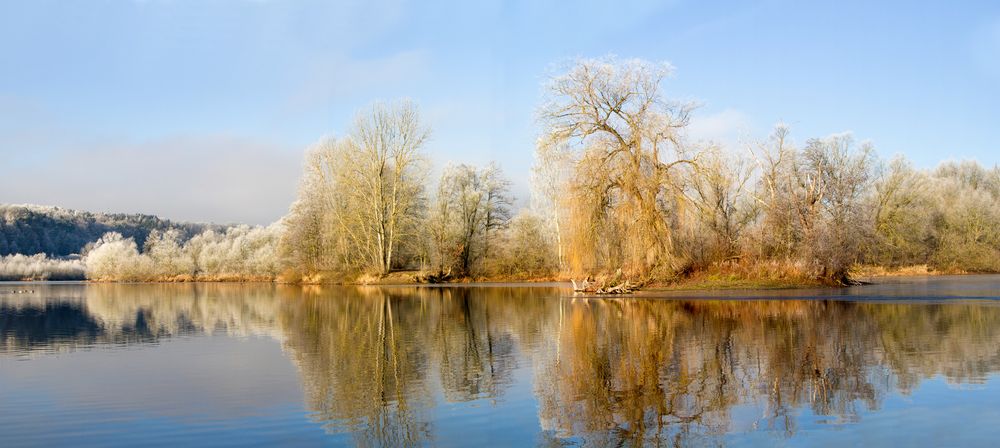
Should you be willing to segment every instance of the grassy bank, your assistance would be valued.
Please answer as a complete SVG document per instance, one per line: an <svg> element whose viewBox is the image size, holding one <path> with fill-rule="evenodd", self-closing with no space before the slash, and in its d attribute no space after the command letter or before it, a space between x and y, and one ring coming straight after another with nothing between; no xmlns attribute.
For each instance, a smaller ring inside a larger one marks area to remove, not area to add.
<svg viewBox="0 0 1000 448"><path fill-rule="evenodd" d="M792 262L770 261L713 263L707 266L689 269L671 278L661 281L651 281L646 289L657 290L700 290L723 289L779 289L826 286L842 286L816 276L800 264Z"/></svg>
<svg viewBox="0 0 1000 448"><path fill-rule="evenodd" d="M590 276L595 282L611 285L626 280L648 291L755 289L785 289L841 286L809 274L807 270L795 263L769 261L752 263L719 263L658 278L631 278L617 274ZM122 278L90 278L88 282L101 283L127 282L134 283L271 283L313 285L398 285L443 284L568 282L572 279L583 280L584 275L559 274L494 276L465 276L438 282L428 282L428 272L417 270L401 270L382 275L337 272L333 271L302 274L287 272L275 276L217 275L166 275ZM975 274L959 270L936 270L924 265L897 267L858 265L851 270L850 279L870 282L887 277ZM69 278L36 274L20 278L8 277L0 280L15 281L39 281ZM71 279L83 280L82 270L80 276Z"/></svg>
<svg viewBox="0 0 1000 448"><path fill-rule="evenodd" d="M945 275L956 275L969 274L970 272L958 268L940 269L935 269L925 264L913 265L891 267L874 265L859 265L852 268L851 273L852 277L859 278L891 277L902 276L922 276Z"/></svg>
<svg viewBox="0 0 1000 448"><path fill-rule="evenodd" d="M349 274L334 272L323 272L304 274L285 273L277 280L285 283L318 284L391 285L410 284L516 283L569 282L572 278L578 281L588 278L594 283L612 286L627 281L633 285L640 285L645 289L652 290L697 289L701 290L720 289L766 289L829 286L839 286L824 281L809 273L807 269L793 262L764 261L741 263L718 263L703 267L686 269L681 272L662 275L630 276L619 273L598 273L593 275L564 273L545 273L537 274L523 273L516 275L484 275L449 278L444 281L427 281L434 273L417 270L395 271L383 276L368 274Z"/></svg>

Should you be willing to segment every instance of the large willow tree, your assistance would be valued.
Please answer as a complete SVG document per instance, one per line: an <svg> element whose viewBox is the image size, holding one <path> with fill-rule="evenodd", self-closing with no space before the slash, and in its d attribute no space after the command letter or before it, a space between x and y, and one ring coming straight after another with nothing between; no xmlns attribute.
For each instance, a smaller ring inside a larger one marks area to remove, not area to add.
<svg viewBox="0 0 1000 448"><path fill-rule="evenodd" d="M569 71L552 79L548 86L549 98L540 111L544 128L540 145L556 145L568 148L577 155L573 175L565 190L570 215L566 226L568 261L571 269L578 271L609 270L620 268L631 274L645 274L657 269L675 267L671 222L676 213L683 188L684 170L694 162L682 145L680 133L689 121L690 106L665 99L661 85L671 71L670 65L643 61L607 58L580 60Z"/></svg>

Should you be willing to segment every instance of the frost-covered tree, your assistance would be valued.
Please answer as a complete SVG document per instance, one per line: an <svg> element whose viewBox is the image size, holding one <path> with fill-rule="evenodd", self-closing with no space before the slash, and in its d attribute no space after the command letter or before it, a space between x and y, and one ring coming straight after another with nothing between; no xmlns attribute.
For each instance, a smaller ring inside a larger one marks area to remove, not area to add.
<svg viewBox="0 0 1000 448"><path fill-rule="evenodd" d="M435 260L439 269L448 268L461 275L474 274L481 260L490 256L498 230L505 228L511 217L512 197L509 191L510 183L495 163L481 169L468 165L448 165L442 173L433 209L435 214L431 219L431 231L435 252Z"/></svg>
<svg viewBox="0 0 1000 448"><path fill-rule="evenodd" d="M193 258L185 252L180 232L175 229L171 229L164 231L153 230L146 241L142 252L152 260L154 275L161 277L195 274L195 263Z"/></svg>
<svg viewBox="0 0 1000 448"><path fill-rule="evenodd" d="M532 189L531 205L535 214L541 217L548 230L545 234L551 234L556 253L556 257L559 269L564 271L567 267L565 241L566 222L569 217L567 211L569 204L568 191L575 163L573 152L565 145L560 145L546 138L542 138L538 141L535 152L535 163L532 169L530 177Z"/></svg>
<svg viewBox="0 0 1000 448"><path fill-rule="evenodd" d="M829 282L846 283L849 267L861 260L865 244L871 241L872 215L871 201L876 159L870 143L855 145L849 133L808 140L805 147L800 150L790 143L788 128L780 125L755 155L760 171L760 185L754 196L761 207L763 215L759 231L762 255L797 261L815 275Z"/></svg>
<svg viewBox="0 0 1000 448"><path fill-rule="evenodd" d="M699 262L738 259L742 254L744 232L758 216L758 208L748 192L752 186L753 166L747 159L727 152L715 144L703 151L701 159L685 190L687 195L687 202L694 206L693 222L687 223L690 227L686 252Z"/></svg>
<svg viewBox="0 0 1000 448"><path fill-rule="evenodd" d="M400 264L399 250L409 249L405 244L418 239L417 230L424 213L424 187L426 164L423 149L429 136L429 129L422 123L415 105L407 101L388 104L379 103L359 115L347 136L339 139L327 139L311 150L308 156L298 200L290 213L285 253L304 265L291 267L298 270L325 269L358 269L384 274Z"/></svg>
<svg viewBox="0 0 1000 448"><path fill-rule="evenodd" d="M43 253L32 255L15 254L0 257L0 281L12 281L83 280L85 276L85 267L79 259L59 259L49 258Z"/></svg>
<svg viewBox="0 0 1000 448"><path fill-rule="evenodd" d="M895 157L879 174L874 186L875 192L873 207L875 243L869 248L868 263L892 267L926 263L930 250L928 244L931 238L932 224L931 216L935 207L928 193L930 179L927 174L916 170L911 163L901 157Z"/></svg>
<svg viewBox="0 0 1000 448"><path fill-rule="evenodd" d="M101 237L87 253L85 259L88 278L96 280L109 281L136 281L151 280L154 274L153 262L149 257L140 253L137 245L132 238L126 238L115 232L110 232Z"/></svg>
<svg viewBox="0 0 1000 448"><path fill-rule="evenodd" d="M170 230L163 232L153 232L147 240L144 251L140 252L135 241L115 233L108 233L95 243L88 251L84 259L87 278L104 281L145 281L149 280L166 281L270 281L276 278L281 269L280 260L277 253L279 239L282 233L282 224L278 223L265 227L241 225L231 227L222 232L210 230L195 236L185 243L179 243L177 233Z"/></svg>
<svg viewBox="0 0 1000 448"><path fill-rule="evenodd" d="M141 248L149 233L155 230L162 231L175 228L183 241L202 231L216 226L204 224L176 222L149 215L116 213L112 214L88 212L48 206L30 205L10 205L0 204L0 255L44 253L51 257L62 257L80 253L84 246L95 241L107 232L115 232L134 239Z"/></svg>
<svg viewBox="0 0 1000 448"><path fill-rule="evenodd" d="M930 190L935 206L931 220L932 228L928 244L931 251L929 262L935 268L948 271L1000 272L1000 171L997 167L986 169L974 162L949 162L941 165L931 174Z"/></svg>
<svg viewBox="0 0 1000 448"><path fill-rule="evenodd" d="M494 237L496 249L490 259L485 260L486 268L490 275L514 279L548 277L559 270L558 256L555 250L555 242L549 236L550 229L543 218L523 209L510 222L507 228Z"/></svg>

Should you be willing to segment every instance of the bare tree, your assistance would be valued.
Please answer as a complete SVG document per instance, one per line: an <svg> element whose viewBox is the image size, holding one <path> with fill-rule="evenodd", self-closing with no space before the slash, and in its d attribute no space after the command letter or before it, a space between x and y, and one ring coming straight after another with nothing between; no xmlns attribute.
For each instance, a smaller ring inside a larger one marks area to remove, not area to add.
<svg viewBox="0 0 1000 448"><path fill-rule="evenodd" d="M565 145L559 145L548 139L539 139L535 153L535 163L531 172L532 196L532 206L539 215L543 217L551 232L559 269L564 271L567 267L564 244L564 222L568 217L566 211L568 189L572 174L575 161L571 150Z"/></svg>
<svg viewBox="0 0 1000 448"><path fill-rule="evenodd" d="M744 230L756 217L758 209L747 193L754 170L752 165L746 159L725 153L719 146L713 146L705 151L687 190L690 203L694 205L699 223L710 233L709 250L709 257L726 259L739 258L740 245Z"/></svg>
<svg viewBox="0 0 1000 448"><path fill-rule="evenodd" d="M494 163L482 169L462 164L447 166L442 175L434 208L436 214L433 219L432 230L435 242L439 269L447 266L458 270L457 274L466 275L471 274L479 260L488 256L494 232L505 227L510 219L513 200L509 192L510 183Z"/></svg>
<svg viewBox="0 0 1000 448"><path fill-rule="evenodd" d="M799 151L788 142L788 127L779 126L758 153L753 153L761 170L760 186L755 197L764 210L761 233L769 235L767 239L772 255L793 257L813 269L818 277L834 283L848 282L848 270L852 264L860 260L865 242L870 241L873 215L870 201L874 176L875 158L871 144L854 145L853 139L848 133L807 140L804 150Z"/></svg>
<svg viewBox="0 0 1000 448"><path fill-rule="evenodd" d="M927 185L930 179L925 175L915 170L910 163L901 157L891 160L886 170L880 172L875 184L874 213L873 225L877 241L868 251L869 261L880 265L895 266L910 264L926 263L928 254L926 243L930 236L930 228L931 220L926 213L934 208L926 196Z"/></svg>
<svg viewBox="0 0 1000 448"><path fill-rule="evenodd" d="M340 161L343 148L347 143L345 139L325 138L308 150L305 159L297 200L293 203L285 220L287 224L286 230L282 236L281 251L284 263L294 271L305 273L341 269L347 266L352 247L348 244L349 236L341 233L337 217L339 212L338 189L343 188L339 183L339 172L343 167Z"/></svg>
<svg viewBox="0 0 1000 448"><path fill-rule="evenodd" d="M868 142L855 146L850 134L841 134L808 141L798 168L799 185L808 189L799 204L818 216L812 217L813 226L806 230L807 250L820 270L820 276L838 283L848 282L848 268L860 259L864 245L871 237L871 208L868 202L871 192L875 161L873 148Z"/></svg>
<svg viewBox="0 0 1000 448"><path fill-rule="evenodd" d="M394 268L402 242L415 239L418 225L424 213L424 187L426 162L422 150L429 136L429 130L420 120L416 107L407 101L388 104L377 103L369 110L358 115L347 138L325 140L312 150L307 158L299 201L293 209L290 244L292 253L299 252L299 259L316 259L309 265L335 269L356 268L385 274Z"/></svg>
<svg viewBox="0 0 1000 448"><path fill-rule="evenodd" d="M747 147L756 165L759 175L756 191L751 192L755 202L762 212L757 251L760 258L775 257L791 258L798 243L794 213L789 204L790 197L786 193L792 189L792 176L790 172L797 149L789 139L790 130L787 125L778 124L766 140Z"/></svg>
<svg viewBox="0 0 1000 448"><path fill-rule="evenodd" d="M369 259L369 266L384 274L392 270L394 253L401 238L412 235L421 214L423 205L424 158L422 150L429 136L429 130L421 122L416 107L411 103L406 101L388 105L379 103L357 117L349 139L350 143L340 162L344 165L339 181L343 187L339 192L344 198L346 208L357 208L351 216L341 214L341 230L346 230L347 225L360 230L359 247Z"/></svg>

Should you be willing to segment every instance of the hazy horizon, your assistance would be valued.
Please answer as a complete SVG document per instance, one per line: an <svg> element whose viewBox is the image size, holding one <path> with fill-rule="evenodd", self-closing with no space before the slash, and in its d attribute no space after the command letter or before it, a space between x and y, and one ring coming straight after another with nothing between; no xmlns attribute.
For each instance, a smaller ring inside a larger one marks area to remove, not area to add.
<svg viewBox="0 0 1000 448"><path fill-rule="evenodd" d="M433 130L427 148L436 174L449 161L483 165L495 159L513 182L513 192L523 204L528 197L528 176L539 128L535 120L546 77L576 57L617 56L669 62L677 69L665 84L667 97L699 102L689 132L690 139L713 139L732 146L746 138L764 138L775 122L789 122L795 141L851 130L858 140L870 140L884 158L901 152L923 169L945 160L976 160L989 167L998 163L994 134L1000 109L1000 3L967 2L960 8L899 2L844 2L820 6L775 0L711 6L686 1L586 4L570 10L555 3L519 2L424 4L402 1L341 3L313 2L221 2L208 4L151 0L95 3L7 2L0 5L0 53L5 54L6 68L0 72L0 156L4 162L0 185L0 203L31 203L100 212L147 213L182 221L265 224L282 217L295 197L305 149L325 136L345 134L355 112L378 100L413 98Z"/></svg>

